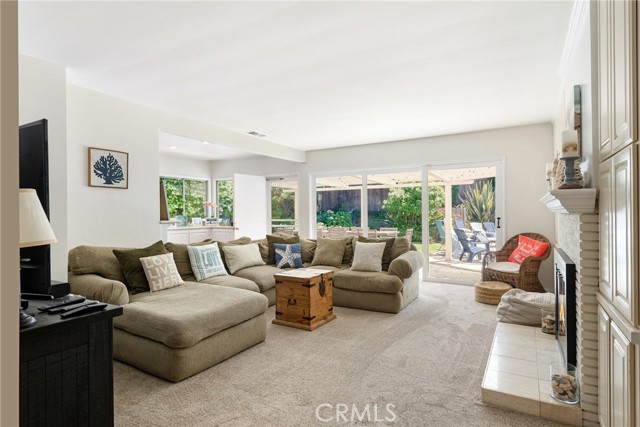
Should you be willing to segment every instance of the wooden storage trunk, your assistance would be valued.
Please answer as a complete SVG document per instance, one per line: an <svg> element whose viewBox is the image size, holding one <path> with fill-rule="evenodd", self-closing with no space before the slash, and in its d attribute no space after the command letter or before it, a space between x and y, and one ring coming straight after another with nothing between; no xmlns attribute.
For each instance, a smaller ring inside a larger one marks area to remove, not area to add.
<svg viewBox="0 0 640 427"><path fill-rule="evenodd" d="M311 331L336 318L333 312L333 270L296 269L284 273L276 274L276 317L272 323L294 327Z"/></svg>

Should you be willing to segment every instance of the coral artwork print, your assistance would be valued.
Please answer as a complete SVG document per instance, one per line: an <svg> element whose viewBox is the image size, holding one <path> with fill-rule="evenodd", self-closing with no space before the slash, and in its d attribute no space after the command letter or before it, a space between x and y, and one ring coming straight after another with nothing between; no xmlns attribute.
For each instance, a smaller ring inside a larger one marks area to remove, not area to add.
<svg viewBox="0 0 640 427"><path fill-rule="evenodd" d="M111 150L105 150L93 148L89 148L89 185L92 186L118 188L128 188L128 154L122 152Z"/></svg>

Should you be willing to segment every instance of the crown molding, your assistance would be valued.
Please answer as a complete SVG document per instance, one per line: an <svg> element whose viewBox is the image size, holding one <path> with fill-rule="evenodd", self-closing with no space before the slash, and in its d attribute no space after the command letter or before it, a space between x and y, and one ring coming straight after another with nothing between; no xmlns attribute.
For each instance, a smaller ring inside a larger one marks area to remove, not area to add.
<svg viewBox="0 0 640 427"><path fill-rule="evenodd" d="M590 4L589 0L575 0L570 18L568 31L565 40L563 52L561 58L559 70L559 75L563 76L566 70L567 64L576 44L576 42L582 22L588 14L587 13Z"/></svg>

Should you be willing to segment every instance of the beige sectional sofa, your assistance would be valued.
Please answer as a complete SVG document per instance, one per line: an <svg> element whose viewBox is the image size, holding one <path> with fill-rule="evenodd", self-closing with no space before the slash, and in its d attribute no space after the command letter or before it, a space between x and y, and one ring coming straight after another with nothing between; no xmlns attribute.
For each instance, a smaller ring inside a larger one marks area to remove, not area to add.
<svg viewBox="0 0 640 427"><path fill-rule="evenodd" d="M69 251L69 281L72 293L84 295L92 299L123 306L124 314L114 320L114 358L169 381L177 382L212 366L264 340L266 336L266 311L268 306L275 304L275 274L284 270L271 265L260 265L242 269L231 275L213 277L197 282L190 265L186 246L168 243L164 245L173 255L177 269L185 285L159 291L136 293L127 288L127 281L113 250L124 248L80 246ZM374 272L351 271L350 264L353 252L345 254L342 265L311 265L315 240L307 240L303 246L304 267L334 270L334 305L339 306L393 313L397 313L418 297L419 270L424 264L424 256L414 248L395 255L388 264L388 271ZM268 260L268 247L266 241L258 241L263 259Z"/></svg>

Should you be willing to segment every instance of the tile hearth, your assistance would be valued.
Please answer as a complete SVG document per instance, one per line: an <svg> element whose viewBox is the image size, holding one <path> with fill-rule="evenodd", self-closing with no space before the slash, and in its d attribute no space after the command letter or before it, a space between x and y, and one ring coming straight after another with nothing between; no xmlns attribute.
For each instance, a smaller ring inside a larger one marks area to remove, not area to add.
<svg viewBox="0 0 640 427"><path fill-rule="evenodd" d="M498 323L496 328L490 356L485 371L482 387L482 399L485 403L574 425L582 425L582 417L580 404L571 405L556 401L549 395L550 381L549 364L562 360L555 337L541 332L542 328L502 323Z"/></svg>

